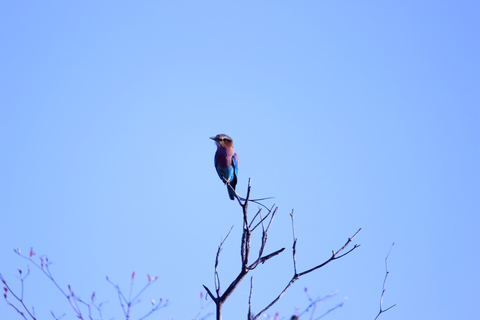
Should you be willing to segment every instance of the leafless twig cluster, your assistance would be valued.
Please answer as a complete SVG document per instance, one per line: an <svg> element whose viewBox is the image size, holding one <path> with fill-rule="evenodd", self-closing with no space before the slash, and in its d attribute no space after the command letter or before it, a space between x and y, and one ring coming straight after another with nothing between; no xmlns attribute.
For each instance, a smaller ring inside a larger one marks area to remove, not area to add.
<svg viewBox="0 0 480 320"><path fill-rule="evenodd" d="M211 312L208 313L204 315L202 315L204 311L212 302L212 301L207 302L209 303L204 303L205 298L204 297L204 293L202 290L200 293L200 308L198 312L194 318L192 319L195 320L204 320L208 318L214 314Z"/></svg>
<svg viewBox="0 0 480 320"><path fill-rule="evenodd" d="M85 320L87 319L91 320L98 319L103 320L102 308L103 302L97 303L95 291L92 294L89 301L83 300L80 296L76 295L70 285L67 286L68 290L65 290L57 283L52 274L49 267L51 263L47 256L38 256L38 262L34 260L35 253L30 249L28 256L22 254L20 249L15 249L15 253L21 257L28 260L31 264L41 270L44 274L57 288L68 301L77 318ZM17 311L25 320L30 319L37 320L34 307L28 307L24 299L24 284L25 280L30 274L30 264L25 275L19 268L19 278L21 285L20 293L14 292L0 273L0 279L4 286L4 297L8 305ZM135 274L133 271L132 275L129 296L128 300L117 285L110 281L107 275L107 281L114 286L119 296L120 304L122 308L126 319L130 319L130 311L132 306L139 302L140 295L152 284L159 278L157 277L152 278L148 274L148 283L131 299ZM168 300L164 302L161 298L156 302L151 299L152 309L138 320L143 320L157 310L168 305ZM58 320L66 315L57 316L50 310L53 319ZM14 299L9 299L10 294Z"/></svg>
<svg viewBox="0 0 480 320"><path fill-rule="evenodd" d="M218 248L215 263L215 294L208 287L204 285L205 289L216 305L216 320L222 320L222 309L223 305L227 299L247 274L250 271L254 270L258 265L283 252L285 248L282 248L271 253L264 255L268 232L277 213L278 207L271 206L266 215L262 217L262 209L259 209L250 222L248 216L248 208L251 186L249 179L246 198L244 199L236 195L236 197L242 209L243 219L243 229L241 243L241 268L239 274L231 283L225 291L221 294L220 282L217 268L219 261L220 252L224 242L228 236L222 241ZM331 257L327 260L309 269L299 272L297 271L296 258L296 245L297 241L295 233L293 210L291 214L293 239L292 253L293 267L293 274L291 279L286 285L284 289L265 307L255 314L252 310L253 282L253 278L250 279L250 289L248 313L247 320L256 320L279 300L293 283L301 277L322 267L335 260L343 257L359 247L356 243L352 248L345 252L344 251L360 231L360 229L351 237L347 241L340 249L333 251ZM251 235L260 225L262 229L262 233L260 247L258 254L254 256L253 262L250 262L250 257ZM229 184L229 188L233 189Z"/></svg>
<svg viewBox="0 0 480 320"><path fill-rule="evenodd" d="M147 274L148 281L146 285L132 298L134 278L135 276L135 272L132 272L129 294L128 299L126 297L122 292L118 285L112 282L107 275L106 279L115 289L117 292L120 304L126 319L130 319L130 312L132 307L136 304L140 302L140 297L147 288L156 281L158 280L158 276L153 278ZM169 304L168 300L164 301L160 297L157 301L153 300L154 299L150 300L151 304L151 308L149 312L138 319L143 320L159 309L165 307Z"/></svg>
<svg viewBox="0 0 480 320"><path fill-rule="evenodd" d="M333 292L322 297L312 298L308 292L308 288L305 288L304 291L308 299L309 303L303 310L298 309L294 315L290 317L290 320L307 319L313 320L317 320L321 319L327 315L331 312L343 306L346 300L346 298L332 307L322 313L323 314L318 315L319 308L317 307L321 304L325 303L336 296L338 292ZM270 320L274 320L285 319L285 317L280 317L279 313L275 313L273 316L267 315L263 318Z"/></svg>

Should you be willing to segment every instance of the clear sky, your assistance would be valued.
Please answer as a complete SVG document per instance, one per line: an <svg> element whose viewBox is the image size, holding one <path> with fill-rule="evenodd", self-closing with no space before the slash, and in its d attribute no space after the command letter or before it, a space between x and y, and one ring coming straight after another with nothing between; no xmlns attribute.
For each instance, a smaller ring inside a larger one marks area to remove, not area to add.
<svg viewBox="0 0 480 320"><path fill-rule="evenodd" d="M265 204L280 206L270 234L267 252L286 247L286 251L254 271L253 312L258 311L279 292L292 276L291 250L292 240L289 212L295 209L298 269L303 270L323 261L361 226L357 251L300 280L269 313L279 312L284 320L309 303L303 291L306 286L313 297L339 292L319 309L325 311L347 298L345 305L328 315L328 319L373 319L377 313L384 272L384 259L393 241L384 306L398 304L380 319L472 319L478 317L480 198L480 4L476 1L287 1L178 1L1 1L0 12L0 273L18 290L17 268L26 269L27 262L13 253L16 247L48 255L54 277L65 288L69 283L78 295L87 300L93 290L103 302L105 319L122 319L115 291L105 280L105 274L127 291L132 270L137 274L135 289L145 283L147 273L160 279L142 295L145 303L160 296L170 299L170 306L153 315L151 319L193 319L198 312L203 284L213 288L214 260L218 244L234 224L234 228L222 251L219 269L223 288L238 274L241 210L228 196L213 167L214 144L208 137L222 132L232 136L240 160L238 192L244 196L248 179L252 177L252 197L276 197ZM50 319L50 310L74 319L68 304L38 270L33 270L25 284L25 298L41 319ZM246 319L249 282L247 278L224 306L224 319ZM0 319L20 319L16 312L0 300ZM204 314L214 310L210 304Z"/></svg>

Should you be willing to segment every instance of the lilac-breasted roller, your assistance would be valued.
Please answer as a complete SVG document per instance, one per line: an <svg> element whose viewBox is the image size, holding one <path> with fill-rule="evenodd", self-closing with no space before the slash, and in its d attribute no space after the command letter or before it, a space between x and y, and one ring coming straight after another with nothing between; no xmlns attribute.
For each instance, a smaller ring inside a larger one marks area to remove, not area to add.
<svg viewBox="0 0 480 320"><path fill-rule="evenodd" d="M238 157L234 150L233 146L233 142L232 138L227 135L223 134L219 134L214 137L210 137L210 139L214 140L216 144L217 148L214 159L215 168L221 180L225 183L229 182L233 190L227 187L230 199L234 201L235 195L234 191L237 183L238 167Z"/></svg>

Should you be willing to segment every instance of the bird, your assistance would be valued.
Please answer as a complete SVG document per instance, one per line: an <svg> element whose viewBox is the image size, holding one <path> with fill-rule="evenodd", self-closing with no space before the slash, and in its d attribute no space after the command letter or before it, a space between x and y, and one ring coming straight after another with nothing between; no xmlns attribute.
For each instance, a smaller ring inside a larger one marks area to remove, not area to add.
<svg viewBox="0 0 480 320"><path fill-rule="evenodd" d="M234 150L233 145L233 139L225 134L218 134L215 136L209 138L215 141L217 148L214 158L214 165L218 175L225 184L229 183L232 189L227 186L228 193L231 200L235 200L235 188L237 183L238 169L238 164L239 162L238 157Z"/></svg>

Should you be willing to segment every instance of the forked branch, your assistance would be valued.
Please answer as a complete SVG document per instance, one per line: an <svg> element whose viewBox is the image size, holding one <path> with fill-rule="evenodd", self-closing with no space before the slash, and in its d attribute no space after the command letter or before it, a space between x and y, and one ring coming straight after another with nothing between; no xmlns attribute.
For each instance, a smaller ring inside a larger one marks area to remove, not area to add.
<svg viewBox="0 0 480 320"><path fill-rule="evenodd" d="M253 320L257 319L265 312L277 302L280 300L280 299L295 281L299 279L300 277L316 270L326 265L334 260L341 258L348 254L360 246L361 245L356 244L351 249L344 253L342 253L352 241L358 234L361 230L361 228L351 237L347 241L341 248L336 251L332 251L332 255L329 259L318 265L303 272L297 273L296 262L296 246L297 240L295 234L293 210L291 214L293 239L292 254L293 259L294 273L291 279L287 284L283 290L278 294L278 296L256 315L251 317L249 320ZM248 307L251 308L251 306Z"/></svg>

